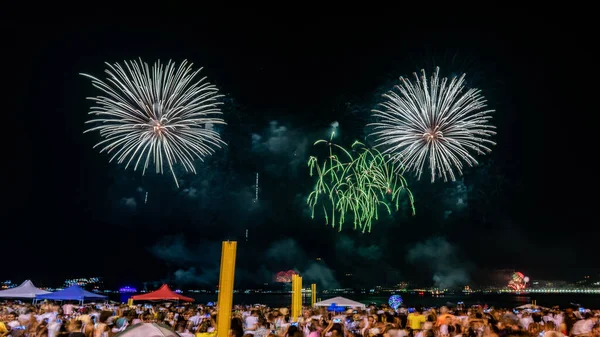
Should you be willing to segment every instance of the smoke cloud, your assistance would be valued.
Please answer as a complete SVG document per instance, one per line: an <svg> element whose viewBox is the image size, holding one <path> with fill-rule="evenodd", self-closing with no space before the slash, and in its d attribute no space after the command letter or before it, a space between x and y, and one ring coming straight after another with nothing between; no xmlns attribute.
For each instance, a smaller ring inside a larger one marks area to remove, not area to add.
<svg viewBox="0 0 600 337"><path fill-rule="evenodd" d="M416 244L408 250L407 258L408 262L429 269L433 273L432 278L436 287L443 289L464 286L470 279L468 269L468 265L459 261L457 255L457 248L442 237L434 237Z"/></svg>
<svg viewBox="0 0 600 337"><path fill-rule="evenodd" d="M452 215L463 211L468 208L468 201L470 196L471 188L466 185L463 178L461 178L456 181L457 182L449 183L449 187L444 190L443 195L441 199L443 202L445 209L446 209L443 214L443 218L446 219Z"/></svg>
<svg viewBox="0 0 600 337"><path fill-rule="evenodd" d="M254 133L251 135L252 145L252 152L268 156L268 161L264 161L265 169L272 175L279 176L291 174L295 175L299 166L305 162L307 156L308 144L309 144L306 132L299 129L295 129L285 126L274 120L269 123L269 127L260 134Z"/></svg>
<svg viewBox="0 0 600 337"><path fill-rule="evenodd" d="M259 284L266 282L273 282L275 274L280 271L291 269L300 273L305 281L315 283L324 288L334 288L339 286L334 273L324 262L309 259L305 251L301 249L297 242L291 239L287 239L273 242L263 254L251 257L252 264L256 264L258 268L251 270L241 267L247 263L238 263L236 270L236 282ZM218 278L220 258L220 242L203 242L195 245L187 244L181 236L167 238L153 246L151 250L156 257L170 265L178 267L171 277L173 282L179 285L192 285L213 286L218 283ZM241 260L248 257L240 256Z"/></svg>
<svg viewBox="0 0 600 337"><path fill-rule="evenodd" d="M317 283L319 287L328 288L338 288L339 284L335 277L334 272L329 268L325 262L309 259L306 253L294 239L285 239L273 243L266 251L265 256L265 261L269 261L276 268L274 273L280 270L291 269L298 271L305 281Z"/></svg>
<svg viewBox="0 0 600 337"><path fill-rule="evenodd" d="M384 255L384 251L389 247L387 241L384 237L370 238L361 235L362 240L372 240L376 242L372 243L359 243L348 235L342 234L337 234L335 248L337 259L335 264L344 269L342 273L352 275L348 281L348 286L366 286L374 284L373 276L377 274L377 282L385 284L398 284L401 280L401 272L389 262L395 259L395 255ZM386 261L389 257L390 261Z"/></svg>
<svg viewBox="0 0 600 337"><path fill-rule="evenodd" d="M189 247L182 236L176 236L165 238L151 248L151 252L157 257L170 265L178 268L174 273L173 280L176 284L183 285L217 285L218 277L220 258L220 248L217 243L209 242L203 242L196 244L193 249Z"/></svg>

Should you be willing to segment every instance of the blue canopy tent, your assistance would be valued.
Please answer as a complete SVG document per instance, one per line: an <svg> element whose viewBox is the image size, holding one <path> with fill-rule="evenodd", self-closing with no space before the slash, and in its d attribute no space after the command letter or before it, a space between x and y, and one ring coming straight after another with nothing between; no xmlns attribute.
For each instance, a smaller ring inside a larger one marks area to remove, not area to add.
<svg viewBox="0 0 600 337"><path fill-rule="evenodd" d="M48 294L38 295L36 296L36 300L76 300L82 303L86 300L106 299L108 297L106 296L87 291L76 285L70 287L63 290Z"/></svg>

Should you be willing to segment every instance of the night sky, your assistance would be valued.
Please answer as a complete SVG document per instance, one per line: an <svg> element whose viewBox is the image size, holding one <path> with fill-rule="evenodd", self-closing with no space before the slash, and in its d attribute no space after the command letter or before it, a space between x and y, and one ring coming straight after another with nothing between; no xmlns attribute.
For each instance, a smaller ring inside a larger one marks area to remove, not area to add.
<svg viewBox="0 0 600 337"><path fill-rule="evenodd" d="M499 267L517 269L534 279L577 279L599 267L592 248L597 241L596 228L578 229L580 222L563 173L572 162L565 122L575 112L568 108L573 82L568 80L568 67L560 32L546 30L541 24L500 30L489 27L420 30L420 25L401 25L394 20L362 18L263 21L255 18L218 24L207 19L185 25L81 23L34 25L11 24L5 64L5 100L9 101L10 132L18 136L4 139L10 163L6 163L4 202L3 251L9 255L1 276L16 282L29 278L43 285L59 285L66 277L103 276L110 285L167 279L181 285L216 286L221 240L231 239L239 241L237 281L241 284L258 284L273 278L273 272L295 268L322 286L379 284L410 280L427 284L464 285ZM340 123L338 142L348 147L355 139L364 141L371 110L399 79L423 68L430 74L436 65L445 76L467 72L467 86L481 88L494 112L498 134L493 152L455 183L417 181L410 175L406 176L416 199L417 215L413 217L404 209L375 223L371 234L359 234L348 224L342 232L324 225L323 219L311 220L304 200L312 187L306 163L316 140L329 136L332 122ZM140 174L111 162L91 146L101 139L97 133L83 134L91 103L86 97L100 94L80 72L104 78L104 62L120 62L141 57L146 62L189 59L225 96L223 110L227 126L219 129L228 146L203 162L197 162L198 175L180 174L181 188L177 189L170 175ZM256 172L260 175L258 204L253 202Z"/></svg>

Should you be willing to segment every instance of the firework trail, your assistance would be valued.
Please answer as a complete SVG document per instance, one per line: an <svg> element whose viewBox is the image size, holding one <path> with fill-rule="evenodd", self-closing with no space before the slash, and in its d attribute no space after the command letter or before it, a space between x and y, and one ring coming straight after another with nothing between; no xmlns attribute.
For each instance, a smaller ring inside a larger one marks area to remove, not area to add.
<svg viewBox="0 0 600 337"><path fill-rule="evenodd" d="M85 122L96 125L83 132L98 131L103 139L93 147L101 147L101 151L112 155L110 161L116 159L119 164L126 162L126 169L133 164L136 171L140 164L143 168L143 175L152 161L157 173L163 174L163 166L167 165L178 187L179 185L174 169L175 164L180 163L186 171L196 173L194 161L214 153L214 149L225 145L218 132L212 129L213 124L227 124L218 116L222 114L217 99L221 97L216 87L205 81L206 77L193 81L202 68L192 72L192 64L183 61L178 68L170 60L165 66L158 61L151 68L140 60L124 62L124 67L117 63L113 65L107 63L107 80L103 81L87 74L80 74L91 79L94 86L106 95L87 98L96 103L89 113L96 118Z"/></svg>
<svg viewBox="0 0 600 337"><path fill-rule="evenodd" d="M471 89L464 91L464 74L459 78L454 77L449 82L447 78L439 79L439 67L435 72L428 83L424 69L420 78L415 72L415 83L400 77L401 84L395 87L397 92L391 91L384 95L386 101L381 104L383 110L372 110L378 121L371 124L375 130L371 135L376 137L377 146L386 148L383 153L390 154L392 159L401 163L401 167L409 171L414 171L420 180L426 160L428 160L432 183L437 176L456 181L455 169L462 176L464 161L470 166L478 165L477 161L468 150L481 154L491 152L490 145L496 144L488 138L496 134L493 125L489 124L491 110L486 110L486 101L479 89Z"/></svg>

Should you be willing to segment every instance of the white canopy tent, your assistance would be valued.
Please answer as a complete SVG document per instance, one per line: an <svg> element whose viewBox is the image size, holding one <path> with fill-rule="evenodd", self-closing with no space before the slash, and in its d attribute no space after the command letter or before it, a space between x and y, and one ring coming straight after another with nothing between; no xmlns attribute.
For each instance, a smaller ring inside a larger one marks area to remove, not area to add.
<svg viewBox="0 0 600 337"><path fill-rule="evenodd" d="M152 323L141 323L134 325L127 328L123 331L114 336L116 337L179 337L179 335L175 332L169 328L160 324Z"/></svg>
<svg viewBox="0 0 600 337"><path fill-rule="evenodd" d="M539 306L532 304L525 304L527 305L522 305L518 307L516 307L516 309L525 310L523 309L536 310L548 310L548 308L540 306Z"/></svg>
<svg viewBox="0 0 600 337"><path fill-rule="evenodd" d="M315 303L315 306L320 307L328 307L334 304L339 307L344 307L359 308L363 309L366 307L365 304L358 302L342 297L336 297Z"/></svg>
<svg viewBox="0 0 600 337"><path fill-rule="evenodd" d="M0 291L0 298L29 298L33 299L38 295L46 294L50 294L50 292L36 288L30 280L25 280L20 286L10 289Z"/></svg>

